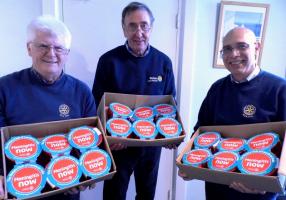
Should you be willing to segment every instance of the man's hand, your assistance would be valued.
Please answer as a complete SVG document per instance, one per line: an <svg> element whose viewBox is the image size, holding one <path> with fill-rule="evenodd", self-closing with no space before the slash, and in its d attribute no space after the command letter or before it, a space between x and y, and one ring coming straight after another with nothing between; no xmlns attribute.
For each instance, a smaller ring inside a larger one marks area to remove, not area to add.
<svg viewBox="0 0 286 200"><path fill-rule="evenodd" d="M186 181L192 180L191 179L187 177L187 175L179 170L178 173L178 175Z"/></svg>
<svg viewBox="0 0 286 200"><path fill-rule="evenodd" d="M176 149L178 145L176 144L169 144L162 146L167 149Z"/></svg>
<svg viewBox="0 0 286 200"><path fill-rule="evenodd" d="M259 190L246 187L246 186L239 182L233 182L229 187L238 191L242 193L260 194L265 194L266 192L267 191L263 191Z"/></svg>
<svg viewBox="0 0 286 200"><path fill-rule="evenodd" d="M87 190L85 189L88 187L89 187L90 190L95 188L96 187L96 183L94 183L90 185L89 186L81 186L72 188L65 193L66 194L71 194L71 195L79 193L81 191Z"/></svg>
<svg viewBox="0 0 286 200"><path fill-rule="evenodd" d="M127 148L127 146L121 143L113 143L115 144L111 144L110 147L111 150L117 150L115 151L125 149Z"/></svg>
<svg viewBox="0 0 286 200"><path fill-rule="evenodd" d="M4 199L4 193L5 195L4 190L4 177L2 176L0 176L0 199Z"/></svg>

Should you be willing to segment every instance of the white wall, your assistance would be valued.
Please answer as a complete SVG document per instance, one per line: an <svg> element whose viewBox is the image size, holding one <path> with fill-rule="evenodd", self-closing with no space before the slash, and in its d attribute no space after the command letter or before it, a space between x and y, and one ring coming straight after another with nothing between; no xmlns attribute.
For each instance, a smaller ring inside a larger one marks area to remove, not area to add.
<svg viewBox="0 0 286 200"><path fill-rule="evenodd" d="M1 47L0 48L1 61L0 72L0 77L7 74L21 69L26 68L31 66L31 62L26 50L26 27L29 22L34 18L42 13L41 5L41 1L37 0L24 0L19 3L21 1L15 0L1 0L0 3L0 40Z"/></svg>

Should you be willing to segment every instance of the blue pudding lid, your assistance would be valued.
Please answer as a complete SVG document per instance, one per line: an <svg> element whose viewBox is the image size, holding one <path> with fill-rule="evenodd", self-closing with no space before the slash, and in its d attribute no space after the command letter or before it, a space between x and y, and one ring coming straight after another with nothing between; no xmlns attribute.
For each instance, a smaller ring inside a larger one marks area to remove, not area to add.
<svg viewBox="0 0 286 200"><path fill-rule="evenodd" d="M63 188L71 186L75 184L79 183L79 180L82 174L82 172L79 166L79 163L77 159L71 156L61 156L50 160L52 161L48 164L47 171L47 181L51 186L52 187Z"/></svg>
<svg viewBox="0 0 286 200"><path fill-rule="evenodd" d="M155 125L152 121L146 120L138 120L134 122L132 126L133 130L134 133L141 139L155 139L156 135L157 137L158 132Z"/></svg>
<svg viewBox="0 0 286 200"><path fill-rule="evenodd" d="M124 119L131 117L133 113L133 111L127 106L117 102L116 102L109 104L109 108L112 112L112 117L115 118L126 118Z"/></svg>
<svg viewBox="0 0 286 200"><path fill-rule="evenodd" d="M225 151L221 151L223 152L218 152L216 153L209 159L208 164L209 169L221 171L233 171L236 169L238 160L239 158L239 154L235 152Z"/></svg>
<svg viewBox="0 0 286 200"><path fill-rule="evenodd" d="M188 165L199 167L203 164L207 163L207 162L212 155L212 153L207 149L194 149L190 151L189 151L184 154L182 159L183 163L183 164Z"/></svg>
<svg viewBox="0 0 286 200"><path fill-rule="evenodd" d="M245 150L246 148L246 140L242 138L225 138L220 141L217 147L219 151L229 151L240 152Z"/></svg>
<svg viewBox="0 0 286 200"><path fill-rule="evenodd" d="M38 140L34 137L30 135L21 135L23 136L19 136L11 137L5 144L4 150L6 155L10 160L15 161L16 164L20 164L26 162L36 162L37 158L40 154L42 150L42 149Z"/></svg>
<svg viewBox="0 0 286 200"><path fill-rule="evenodd" d="M132 129L131 124L128 120L121 118L112 118L107 121L106 127L108 131L111 135L111 136L116 137L127 137L132 133Z"/></svg>
<svg viewBox="0 0 286 200"><path fill-rule="evenodd" d="M44 169L40 166L41 165L28 163L28 164L15 165L14 167L9 173L7 177L7 191L16 197L21 199L39 195L44 187L46 182L46 174Z"/></svg>
<svg viewBox="0 0 286 200"><path fill-rule="evenodd" d="M55 157L61 155L69 155L72 148L69 143L67 137L63 134L53 134L55 135L50 135L45 137L41 142L41 146L43 150L44 151L50 154L51 154L52 157Z"/></svg>
<svg viewBox="0 0 286 200"><path fill-rule="evenodd" d="M79 160L80 166L84 174L92 178L98 178L103 176L109 173L111 166L111 159L109 155L108 155L106 151L99 149L92 149L94 150L90 150L81 155L80 159Z"/></svg>
<svg viewBox="0 0 286 200"><path fill-rule="evenodd" d="M195 148L209 148L217 145L221 138L220 133L216 132L204 132L197 136L194 141Z"/></svg>
<svg viewBox="0 0 286 200"><path fill-rule="evenodd" d="M175 106L168 104L157 104L159 105L155 105L154 108L155 115L165 117L171 117L175 118L176 116L176 111L177 111Z"/></svg>
<svg viewBox="0 0 286 200"><path fill-rule="evenodd" d="M181 125L176 119L168 117L162 117L164 118L160 118L156 123L156 126L160 134L161 134L167 138L172 138L180 136L182 129Z"/></svg>
<svg viewBox="0 0 286 200"><path fill-rule="evenodd" d="M154 117L154 112L152 107L144 106L143 107L139 107L134 110L132 118L134 118L134 120L150 120L152 121Z"/></svg>
<svg viewBox="0 0 286 200"><path fill-rule="evenodd" d="M276 168L278 164L278 160L276 156L270 152L262 151L252 151L244 154L243 154L239 160L238 165L238 169L239 169L241 173L256 175L266 175L271 174L272 171Z"/></svg>
<svg viewBox="0 0 286 200"><path fill-rule="evenodd" d="M80 126L82 127L73 128L68 134L68 141L69 141L71 146L78 149L82 152L84 152L89 149L92 148L96 148L99 140L99 136L95 130L94 129L87 126Z"/></svg>
<svg viewBox="0 0 286 200"><path fill-rule="evenodd" d="M248 139L247 144L247 151L257 150L264 151L271 151L271 150L279 141L279 137L276 133L272 132L268 132L270 133L265 133L256 135Z"/></svg>

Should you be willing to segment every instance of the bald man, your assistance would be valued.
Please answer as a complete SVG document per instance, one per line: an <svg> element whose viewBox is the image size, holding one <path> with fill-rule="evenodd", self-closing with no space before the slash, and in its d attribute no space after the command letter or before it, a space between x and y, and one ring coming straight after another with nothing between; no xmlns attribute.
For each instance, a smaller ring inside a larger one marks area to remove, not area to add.
<svg viewBox="0 0 286 200"><path fill-rule="evenodd" d="M284 79L262 70L257 64L257 58L260 48L260 43L256 41L256 37L252 31L248 29L240 27L236 27L228 32L223 39L223 47L221 51L221 55L226 68L231 74L215 82L211 87L201 106L195 130L200 126L223 125L232 125L284 121L286 120L286 82ZM277 194L269 193L262 191L256 190L240 183L233 183L229 186L206 182L205 186L206 198L208 200L218 199L223 200L272 200L276 199ZM179 172L180 177L186 176Z"/></svg>

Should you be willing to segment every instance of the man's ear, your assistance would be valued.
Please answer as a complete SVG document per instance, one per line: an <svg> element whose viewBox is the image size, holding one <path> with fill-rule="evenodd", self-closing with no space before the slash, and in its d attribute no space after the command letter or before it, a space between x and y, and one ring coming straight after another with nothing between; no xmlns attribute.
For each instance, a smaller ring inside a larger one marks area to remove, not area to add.
<svg viewBox="0 0 286 200"><path fill-rule="evenodd" d="M258 40L255 44L255 49L256 51L260 51L261 47L261 44Z"/></svg>
<svg viewBox="0 0 286 200"><path fill-rule="evenodd" d="M32 44L28 43L26 45L29 57L30 55L31 57L31 46L30 45Z"/></svg>
<svg viewBox="0 0 286 200"><path fill-rule="evenodd" d="M261 46L261 44L258 40L255 44L255 60L258 61L258 57L260 52Z"/></svg>

